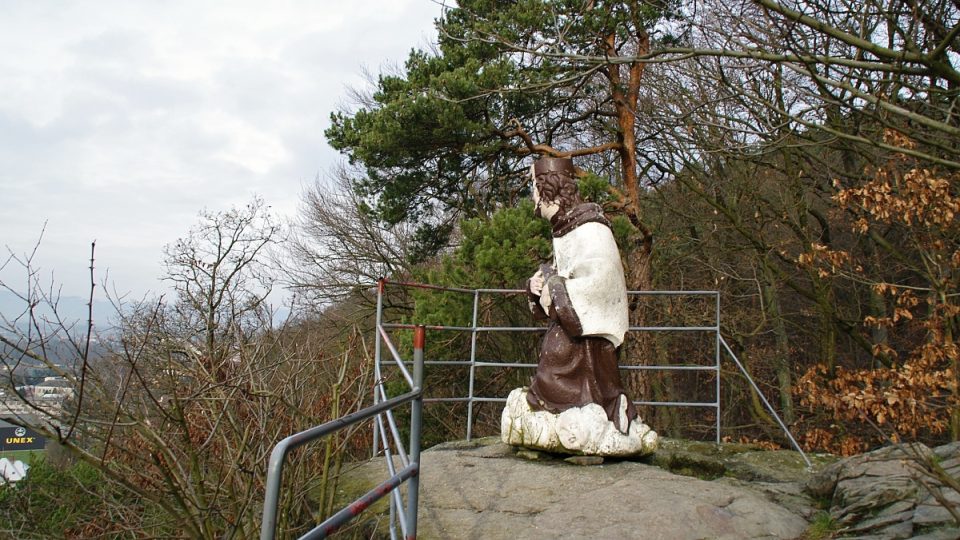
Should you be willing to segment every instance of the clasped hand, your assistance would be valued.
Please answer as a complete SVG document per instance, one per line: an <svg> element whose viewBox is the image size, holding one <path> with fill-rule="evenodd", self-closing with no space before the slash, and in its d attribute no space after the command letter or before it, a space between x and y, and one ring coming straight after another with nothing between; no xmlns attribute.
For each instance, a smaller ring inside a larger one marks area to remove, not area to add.
<svg viewBox="0 0 960 540"><path fill-rule="evenodd" d="M545 283L542 271L538 269L536 273L529 279L529 286L530 292L539 297L539 303L545 312L549 313L551 301L549 290L547 294L543 294L543 291Z"/></svg>

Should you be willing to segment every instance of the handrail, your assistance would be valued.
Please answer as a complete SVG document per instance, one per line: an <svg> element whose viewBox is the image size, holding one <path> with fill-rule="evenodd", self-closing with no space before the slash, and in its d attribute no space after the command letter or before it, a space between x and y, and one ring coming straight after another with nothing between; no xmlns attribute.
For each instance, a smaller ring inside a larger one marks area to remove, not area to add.
<svg viewBox="0 0 960 540"><path fill-rule="evenodd" d="M275 537L282 473L287 456L291 450L383 413L389 414L393 408L411 402L411 427L409 464L375 488L315 527L301 538L324 538L337 530L376 501L392 492L404 482L409 482L405 534L409 538L416 538L420 459L420 430L422 421L423 351L425 340L425 330L423 326L415 328L414 345L413 375L407 378L412 387L409 392L386 400L379 400L372 405L342 417L286 437L274 447L269 460L263 516L260 540L271 540Z"/></svg>
<svg viewBox="0 0 960 540"><path fill-rule="evenodd" d="M778 423L789 439L794 448L798 451L805 462L808 468L812 467L812 464L800 446L794 438L785 424L750 376L746 369L721 335L720 341L727 352L747 379L749 383Z"/></svg>
<svg viewBox="0 0 960 540"><path fill-rule="evenodd" d="M624 371L658 370L678 372L689 371L713 371L717 374L713 402L668 402L634 401L634 405L703 407L715 409L715 424L716 444L721 444L721 363L724 352L735 362L740 371L759 395L787 437L809 466L810 462L785 424L777 414L721 335L720 293L716 291L694 290L683 291L671 290L627 291L628 296L646 296L713 297L714 311L712 325L687 326L630 326L629 332L709 332L713 334L714 365L663 365L619 366ZM424 402L467 402L466 436L469 441L472 434L473 408L474 402L505 402L504 398L474 396L474 380L476 368L501 367L535 367L536 364L517 362L490 362L478 360L476 356L478 334L482 332L543 332L547 327L509 327L479 326L478 321L478 298L480 294L526 294L524 289L472 289L396 281L389 281L384 278L378 281L378 332L386 338L386 329L400 329L413 328L413 324L395 323L382 323L383 309L382 299L386 286L390 284L406 288L414 288L474 295L472 326L427 326L430 330L441 331L470 332L471 336L470 360L429 361L429 365L460 365L470 367L469 393L466 397L424 398ZM377 352L375 361L378 374L380 367L380 354ZM374 442L374 454L376 454L376 436ZM381 345L377 339L377 351Z"/></svg>
<svg viewBox="0 0 960 540"><path fill-rule="evenodd" d="M399 353L396 348L390 340L385 331L382 327L378 327L379 334L384 338L384 342L393 356L395 362L400 369L403 376L410 386L415 386L411 375L406 369L401 358Z"/></svg>
<svg viewBox="0 0 960 540"><path fill-rule="evenodd" d="M476 360L477 334L500 332L543 332L547 330L547 326L513 327L478 325L479 294L527 294L524 289L473 289L397 281L391 281L381 277L377 287L377 307L378 337L382 337L395 358L395 353L387 336L386 329L408 329L415 325L408 323L383 323L383 296L388 284L402 287L473 295L472 321L470 326L451 326L433 325L425 327L433 331L470 332L470 361L453 361L448 364L469 366L468 395L464 400L467 404L466 438L468 442L472 437L474 403L491 402L505 402L505 398L474 396L476 369L480 367L536 367L537 364L485 362ZM718 291L693 290L689 291L658 290L654 291L627 291L628 296L653 297L669 296L690 297L711 297L714 305L714 318L712 326L630 326L627 331L668 332L709 332L715 335L713 365L699 367L653 365L643 366L619 366L623 370L653 370L676 371L689 370L714 371L716 375L715 398L713 402L664 402L634 401L635 405L704 407L715 409L715 442L719 445L721 440L720 365L721 360L720 327L720 296ZM383 377L380 373L381 346L377 338L375 350L375 373L379 381ZM373 455L377 455L378 438L375 432L373 439ZM425 402L434 402L438 400L427 398ZM373 401L379 400L375 391ZM441 362L427 362L433 366ZM442 401L455 401L450 398Z"/></svg>

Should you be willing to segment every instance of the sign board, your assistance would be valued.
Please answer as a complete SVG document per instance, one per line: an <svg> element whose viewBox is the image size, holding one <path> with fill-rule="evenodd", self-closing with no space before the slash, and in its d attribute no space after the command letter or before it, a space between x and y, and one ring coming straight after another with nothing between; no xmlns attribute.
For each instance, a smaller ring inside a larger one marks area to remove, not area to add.
<svg viewBox="0 0 960 540"><path fill-rule="evenodd" d="M27 450L42 450L45 446L45 439L39 434L29 429L17 426L13 427L0 427L0 451Z"/></svg>

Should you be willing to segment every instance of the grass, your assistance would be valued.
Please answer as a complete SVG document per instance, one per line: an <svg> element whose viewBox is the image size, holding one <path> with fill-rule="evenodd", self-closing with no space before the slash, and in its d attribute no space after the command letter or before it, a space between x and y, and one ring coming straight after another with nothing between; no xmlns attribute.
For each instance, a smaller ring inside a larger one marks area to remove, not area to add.
<svg viewBox="0 0 960 540"><path fill-rule="evenodd" d="M0 458L6 458L11 461L15 461L19 460L29 464L31 458L35 453L38 457L43 454L44 450L17 450L15 451L0 451Z"/></svg>
<svg viewBox="0 0 960 540"><path fill-rule="evenodd" d="M802 540L825 540L833 538L835 533L839 527L838 525L828 512L820 512L816 514L802 537Z"/></svg>

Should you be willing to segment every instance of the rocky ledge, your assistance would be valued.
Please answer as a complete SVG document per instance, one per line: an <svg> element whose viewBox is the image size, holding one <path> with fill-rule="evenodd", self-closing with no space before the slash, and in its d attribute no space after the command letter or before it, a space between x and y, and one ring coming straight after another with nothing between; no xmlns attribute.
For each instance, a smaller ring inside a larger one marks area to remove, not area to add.
<svg viewBox="0 0 960 540"><path fill-rule="evenodd" d="M951 540L960 538L960 463L960 442L932 448L919 443L891 446L839 461L812 476L805 484L805 492L829 506L829 518L837 534L842 537L884 540L904 539Z"/></svg>
<svg viewBox="0 0 960 540"><path fill-rule="evenodd" d="M661 539L730 538L810 539L840 537L880 539L919 538L926 540L960 538L952 513L936 500L960 501L960 496L941 480L922 474L913 449L928 457L954 479L960 471L960 444L931 449L911 445L908 454L893 447L842 460L826 455L811 456L814 467L808 470L799 454L789 451L766 451L752 445L726 444L719 447L708 443L662 439L658 452L641 460L586 460L516 449L494 437L442 444L422 453L419 531L420 538L640 538ZM386 478L382 458L351 466L341 481L340 500L346 503ZM368 532L378 527L384 532L384 502L361 517ZM925 485L938 490L934 496Z"/></svg>

